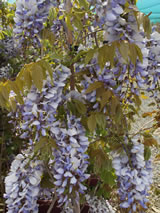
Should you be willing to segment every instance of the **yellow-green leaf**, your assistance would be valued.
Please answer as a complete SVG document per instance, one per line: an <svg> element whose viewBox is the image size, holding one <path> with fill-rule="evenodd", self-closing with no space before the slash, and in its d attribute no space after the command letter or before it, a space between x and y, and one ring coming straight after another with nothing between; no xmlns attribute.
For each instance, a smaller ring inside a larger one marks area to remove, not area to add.
<svg viewBox="0 0 160 213"><path fill-rule="evenodd" d="M136 45L134 44L129 44L129 51L130 53L129 54L131 61L133 64L134 66L136 64L137 56L137 52Z"/></svg>
<svg viewBox="0 0 160 213"><path fill-rule="evenodd" d="M141 63L143 63L143 55L141 50L136 44L135 47L137 52L137 56L138 56Z"/></svg>
<svg viewBox="0 0 160 213"><path fill-rule="evenodd" d="M87 110L85 104L78 100L74 100L75 106L77 110L80 114L85 114Z"/></svg>
<svg viewBox="0 0 160 213"><path fill-rule="evenodd" d="M90 49L87 53L85 59L85 64L88 64L93 57L97 50L98 49Z"/></svg>
<svg viewBox="0 0 160 213"><path fill-rule="evenodd" d="M95 116L96 122L99 126L101 128L105 129L106 125L106 116L102 113L96 113Z"/></svg>
<svg viewBox="0 0 160 213"><path fill-rule="evenodd" d="M98 63L101 69L103 69L106 63L106 62L110 61L110 50L109 46L105 45L104 46L99 48L98 53Z"/></svg>
<svg viewBox="0 0 160 213"><path fill-rule="evenodd" d="M91 116L90 114L90 118L89 116L87 121L88 129L92 132L95 130L96 126L96 121L95 116L93 113Z"/></svg>
<svg viewBox="0 0 160 213"><path fill-rule="evenodd" d="M118 47L120 53L125 61L126 63L128 60L129 48L129 44L124 42L121 42L119 46Z"/></svg>
<svg viewBox="0 0 160 213"><path fill-rule="evenodd" d="M99 81L95 82L89 85L89 86L86 91L86 94L91 92L103 86L103 83L101 82L97 82Z"/></svg>
<svg viewBox="0 0 160 213"><path fill-rule="evenodd" d="M42 67L35 63L31 68L31 74L33 81L34 85L38 88L39 91L41 91L43 86L43 72Z"/></svg>
<svg viewBox="0 0 160 213"><path fill-rule="evenodd" d="M83 6L85 10L88 10L89 9L89 5L87 1L85 0L79 0L79 3L82 8Z"/></svg>
<svg viewBox="0 0 160 213"><path fill-rule="evenodd" d="M80 20L75 16L74 15L73 21L72 21L75 27L80 30L83 30L83 25L81 21L82 20Z"/></svg>
<svg viewBox="0 0 160 213"><path fill-rule="evenodd" d="M111 97L112 97L113 93L109 90L105 91L103 94L102 92L102 97L100 102L101 106L101 110L100 108L101 111L108 102Z"/></svg>
<svg viewBox="0 0 160 213"><path fill-rule="evenodd" d="M30 89L32 85L32 79L30 71L27 69L26 68L23 74L24 78L24 82L28 89Z"/></svg>

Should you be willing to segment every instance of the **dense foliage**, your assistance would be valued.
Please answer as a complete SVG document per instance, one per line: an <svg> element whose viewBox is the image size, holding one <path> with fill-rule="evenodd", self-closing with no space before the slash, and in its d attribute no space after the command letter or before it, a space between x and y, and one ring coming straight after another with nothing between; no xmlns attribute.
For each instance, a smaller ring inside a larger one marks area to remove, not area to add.
<svg viewBox="0 0 160 213"><path fill-rule="evenodd" d="M64 1L48 0L17 0L16 5L12 38L10 43L7 36L1 37L3 61L2 68L6 71L6 66L11 66L15 80L6 75L0 85L0 104L2 108L10 111L8 115L9 122L14 128L15 135L23 141L23 147L12 163L9 174L5 179L5 192L4 196L9 213L24 212L38 212L38 199L53 199L53 205L56 200L66 213L68 208L71 212L80 213L80 204L88 203L91 207L89 212L101 212L100 208L95 206L103 205L102 211L106 211L112 207L104 199L109 199L115 189L119 197L119 208L127 212L144 212L148 205L147 197L152 181L152 169L150 157L151 153L150 146L158 146L151 134L158 125L158 108L156 119L157 124L146 132L142 129L135 133L131 133L134 116L140 110L141 98L153 96L158 107L159 79L159 58L160 52L159 41L159 34L156 29L151 27L148 16L140 13L137 9L134 0L68 0ZM96 186L91 186L92 175L98 180ZM7 46L13 45L12 50ZM2 32L7 32L7 27ZM11 59L16 57L16 61Z"/></svg>

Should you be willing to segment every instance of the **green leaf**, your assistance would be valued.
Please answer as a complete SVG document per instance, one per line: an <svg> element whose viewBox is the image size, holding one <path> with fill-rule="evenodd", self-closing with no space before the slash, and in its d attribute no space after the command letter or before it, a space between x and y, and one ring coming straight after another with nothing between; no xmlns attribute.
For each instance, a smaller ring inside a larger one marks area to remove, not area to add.
<svg viewBox="0 0 160 213"><path fill-rule="evenodd" d="M88 10L89 9L89 5L87 1L85 0L79 0L79 3L82 8L83 6L85 10Z"/></svg>
<svg viewBox="0 0 160 213"><path fill-rule="evenodd" d="M37 142L36 143L34 147L34 152L37 153L38 152L46 146L48 141L47 137L41 137L39 141Z"/></svg>
<svg viewBox="0 0 160 213"><path fill-rule="evenodd" d="M73 101L75 104L75 106L78 112L83 115L86 114L87 109L86 108L85 104L78 100L74 99Z"/></svg>
<svg viewBox="0 0 160 213"><path fill-rule="evenodd" d="M93 49L90 49L87 53L85 59L85 64L88 64L93 57L97 50L97 48Z"/></svg>
<svg viewBox="0 0 160 213"><path fill-rule="evenodd" d="M42 60L37 63L40 63L43 68L44 71L48 71L48 72L50 76L50 78L53 84L53 70L51 66L47 61L43 60Z"/></svg>
<svg viewBox="0 0 160 213"><path fill-rule="evenodd" d="M130 51L129 56L131 60L131 61L133 64L134 66L136 64L137 56L137 52L136 45L134 44L129 44L129 53Z"/></svg>
<svg viewBox="0 0 160 213"><path fill-rule="evenodd" d="M149 15L147 15L143 17L143 27L148 39L150 39L150 35L152 31L152 29L149 17L147 16Z"/></svg>
<svg viewBox="0 0 160 213"><path fill-rule="evenodd" d="M0 91L0 106L3 108L7 107L6 106L6 101Z"/></svg>
<svg viewBox="0 0 160 213"><path fill-rule="evenodd" d="M123 113L121 105L118 103L116 108L116 112L115 119L117 122L117 123L121 123L123 117Z"/></svg>
<svg viewBox="0 0 160 213"><path fill-rule="evenodd" d="M54 36L53 32L52 32L49 30L45 30L47 29L43 30L43 34L42 32L43 36L42 34L43 39L47 39L51 45L54 45L55 40L55 36Z"/></svg>
<svg viewBox="0 0 160 213"><path fill-rule="evenodd" d="M41 66L35 63L31 68L31 74L33 81L34 85L38 88L39 91L41 91L43 86L43 79L44 79L43 75L43 71Z"/></svg>
<svg viewBox="0 0 160 213"><path fill-rule="evenodd" d="M50 177L48 173L44 173L40 184L42 188L52 188L50 189L54 188L54 184L50 181Z"/></svg>
<svg viewBox="0 0 160 213"><path fill-rule="evenodd" d="M128 60L129 48L129 44L124 42L121 42L119 46L118 47L120 53L125 61L126 63Z"/></svg>
<svg viewBox="0 0 160 213"><path fill-rule="evenodd" d="M27 69L25 69L23 74L24 78L24 82L28 89L30 90L30 89L32 85L32 79L30 71Z"/></svg>
<svg viewBox="0 0 160 213"><path fill-rule="evenodd" d="M106 200L110 198L110 195L113 190L111 187L110 188L108 184L101 184L101 185L96 193L98 197L99 195L101 197L102 196L105 200L106 198Z"/></svg>
<svg viewBox="0 0 160 213"><path fill-rule="evenodd" d="M115 43L116 45L116 43L113 42L111 46L109 46L110 52L109 58L110 60L111 67L115 66L114 65L114 59L116 47Z"/></svg>
<svg viewBox="0 0 160 213"><path fill-rule="evenodd" d="M99 126L100 128L105 129L106 125L106 116L102 113L96 113L95 116L96 122Z"/></svg>
<svg viewBox="0 0 160 213"><path fill-rule="evenodd" d="M110 61L110 50L109 46L105 45L103 47L99 48L98 53L98 63L101 69L103 69L107 61Z"/></svg>
<svg viewBox="0 0 160 213"><path fill-rule="evenodd" d="M114 186L115 184L116 177L115 176L113 172L112 171L102 170L101 174L101 178L105 184L108 184L110 186Z"/></svg>
<svg viewBox="0 0 160 213"><path fill-rule="evenodd" d="M151 151L149 147L145 147L144 152L144 157L145 161L148 161L150 159L151 155Z"/></svg>
<svg viewBox="0 0 160 213"><path fill-rule="evenodd" d="M78 16L74 16L73 21L72 21L75 27L80 30L83 30L83 26L81 20L76 17Z"/></svg>
<svg viewBox="0 0 160 213"><path fill-rule="evenodd" d="M4 85L0 87L0 92L2 95L4 99L4 100L8 101L9 97L9 93L11 92L7 89L7 84L5 83Z"/></svg>
<svg viewBox="0 0 160 213"><path fill-rule="evenodd" d="M71 22L71 18L69 14L66 14L65 20L68 28L69 30L73 31L74 29Z"/></svg>
<svg viewBox="0 0 160 213"><path fill-rule="evenodd" d="M119 102L117 97L113 96L111 100L111 106L110 104L111 111L111 115L114 116L116 115L117 106L119 105Z"/></svg>
<svg viewBox="0 0 160 213"><path fill-rule="evenodd" d="M137 53L138 56L141 63L143 63L143 55L141 50L136 44L135 46Z"/></svg>
<svg viewBox="0 0 160 213"><path fill-rule="evenodd" d="M95 82L89 85L89 86L86 91L86 94L91 92L103 86L103 83L101 82L97 82L99 81Z"/></svg>
<svg viewBox="0 0 160 213"><path fill-rule="evenodd" d="M87 122L88 128L92 133L96 128L96 122L95 115L93 114L89 116Z"/></svg>
<svg viewBox="0 0 160 213"><path fill-rule="evenodd" d="M17 78L16 81L16 83L18 87L22 94L23 92L24 94L24 84L25 82L19 78Z"/></svg>
<svg viewBox="0 0 160 213"><path fill-rule="evenodd" d="M106 105L112 96L113 95L112 90L111 92L108 88L108 90L102 93L102 97L100 102L101 106L101 110L100 108L101 111L104 107L105 105L106 107Z"/></svg>
<svg viewBox="0 0 160 213"><path fill-rule="evenodd" d="M69 102L68 100L67 104L67 108L75 115L77 114L77 112L74 102Z"/></svg>
<svg viewBox="0 0 160 213"><path fill-rule="evenodd" d="M57 148L56 141L51 138L49 138L48 141L50 146L54 148Z"/></svg>

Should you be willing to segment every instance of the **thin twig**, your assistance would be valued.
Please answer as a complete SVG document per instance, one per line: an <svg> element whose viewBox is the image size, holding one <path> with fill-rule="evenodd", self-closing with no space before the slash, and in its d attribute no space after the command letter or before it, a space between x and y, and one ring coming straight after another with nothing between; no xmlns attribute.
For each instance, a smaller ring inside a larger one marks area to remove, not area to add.
<svg viewBox="0 0 160 213"><path fill-rule="evenodd" d="M47 213L51 213L52 210L54 206L56 201L57 201L57 197L56 194L55 194L51 204L47 212Z"/></svg>
<svg viewBox="0 0 160 213"><path fill-rule="evenodd" d="M153 126L144 128L144 127L154 121L155 119L153 117L153 119L144 124L134 135L133 133L134 136L138 134L143 131L153 128Z"/></svg>
<svg viewBox="0 0 160 213"><path fill-rule="evenodd" d="M100 29L95 31L94 32L88 33L83 37L80 39L83 40L87 38L85 37L91 36L98 32L104 31L104 29Z"/></svg>
<svg viewBox="0 0 160 213"><path fill-rule="evenodd" d="M80 213L80 203L77 203L75 199L75 197L72 197L73 211L73 213Z"/></svg>
<svg viewBox="0 0 160 213"><path fill-rule="evenodd" d="M98 46L99 48L99 46L96 33L95 31L94 36L97 48Z"/></svg>
<svg viewBox="0 0 160 213"><path fill-rule="evenodd" d="M50 206L47 212L47 213L51 213L51 211L53 208L56 201L57 201L56 188L54 190L54 197ZM54 184L54 179L48 167L48 165L46 165L46 168L48 173L50 177Z"/></svg>

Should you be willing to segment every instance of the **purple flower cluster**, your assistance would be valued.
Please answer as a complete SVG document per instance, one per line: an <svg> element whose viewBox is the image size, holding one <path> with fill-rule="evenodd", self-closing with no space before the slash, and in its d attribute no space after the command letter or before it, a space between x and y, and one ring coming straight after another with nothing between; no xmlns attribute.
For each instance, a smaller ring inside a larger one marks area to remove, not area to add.
<svg viewBox="0 0 160 213"><path fill-rule="evenodd" d="M44 168L42 161L38 160L30 160L33 154L28 150L20 154L18 154L13 162L12 162L9 174L8 175L5 179L5 195L4 195L8 209L7 213L38 213L38 206L37 201L40 190L40 183Z"/></svg>
<svg viewBox="0 0 160 213"><path fill-rule="evenodd" d="M91 77L86 77L84 76L84 81L81 82L86 90L90 83L93 83L98 80L104 83L105 87L110 89L121 99L125 98L126 101L132 102L133 95L140 95L140 90L153 91L157 87L157 83L159 78L159 73L157 68L158 62L153 59L158 58L158 47L154 48L148 46L141 29L139 31L137 24L136 19L133 13L132 3L130 7L130 11L126 16L122 18L123 10L125 1L121 1L111 0L110 3L99 1L98 2L95 8L96 13L99 18L95 20L101 25L103 19L104 40L110 43L116 40L119 41L123 40L127 41L131 44L133 43L137 45L141 50L143 57L143 63L137 58L135 65L134 66L132 62L128 57L128 63L125 62L124 59L117 49L116 51L114 60L115 62L115 67L113 68L110 67L110 63L107 63L102 71L98 65L96 53L92 60L90 66L88 66L88 70L90 71ZM87 99L91 102L95 102L97 108L96 95L95 97L96 92L91 92L93 93L87 94ZM156 49L156 55L152 53L151 49ZM153 44L157 45L157 41ZM89 79L87 83L86 78ZM89 2L92 3L92 1ZM153 92L156 93L156 91Z"/></svg>
<svg viewBox="0 0 160 213"><path fill-rule="evenodd" d="M63 94L63 89L66 83L67 78L70 76L70 71L67 67L61 66L53 73L54 85L52 83L49 77L43 83L43 87L41 92L33 86L32 87L30 91L27 95L27 97L24 97L24 104L22 105L17 104L17 109L15 113L12 112L8 114L10 115L12 119L11 121L14 125L17 132L20 136L21 138L28 139L32 145L33 141L39 141L40 136L46 136L50 131L56 120L55 116L57 113L57 109L59 105L63 102L64 95Z"/></svg>
<svg viewBox="0 0 160 213"><path fill-rule="evenodd" d="M148 91L151 91L158 89L159 80L160 76L160 59L159 61L160 53L160 35L153 27L153 33L152 31L151 38L147 40L146 41L146 45L149 53L148 54L148 66L146 68L147 73L148 71L147 81L148 87ZM155 90L154 96L155 97L157 97L157 92Z"/></svg>
<svg viewBox="0 0 160 213"><path fill-rule="evenodd" d="M40 46L39 34L43 28L43 24L46 20L49 12L49 9L51 5L51 1L49 0L17 0L16 3L16 11L14 21L15 21L15 25L14 32L16 36L16 39L18 39L18 46L20 47L23 45L27 45L31 44L34 46Z"/></svg>
<svg viewBox="0 0 160 213"><path fill-rule="evenodd" d="M148 201L147 199L148 191L152 182L152 171L151 162L150 160L146 161L144 159L144 145L140 143L137 139L138 138L135 138L131 140L132 145L132 149L128 149L127 155L126 152L119 154L113 159L113 167L118 178L117 180L119 185L119 189L118 191L120 198L121 202L120 206L121 208L130 209L129 213L136 212L137 209L138 211L138 205L143 206L141 207L145 209L147 208L146 204Z"/></svg>
<svg viewBox="0 0 160 213"><path fill-rule="evenodd" d="M78 204L79 202L79 193L84 194L86 188L83 183L89 176L88 174L84 174L88 166L88 155L84 153L87 151L89 144L88 138L85 135L85 129L81 124L79 119L73 116L67 115L67 127L60 127L58 125L51 129L55 139L57 147L54 152L55 159L54 168L53 174L54 174L55 181L54 183L57 188L56 192L59 199L58 203L68 205L69 199L73 197Z"/></svg>
<svg viewBox="0 0 160 213"><path fill-rule="evenodd" d="M41 93L34 87L32 87L26 98L24 96L24 105L17 105L17 109L15 113L10 113L10 115L13 119L12 123L13 122L22 138L29 140L33 145L33 142L39 141L40 137L45 136L49 134L56 142L56 147L53 151L54 161L52 169L52 173L55 180L54 184L55 184L57 196L58 196L60 204L67 204L69 201L71 192L75 199L79 203L79 193L83 193L86 188L82 183L90 176L87 174L85 174L88 164L88 155L84 153L86 152L89 145L88 139L85 135L85 130L82 125L79 119L69 114L66 107L66 112L67 120L61 121L57 120L58 112L58 107L63 104L65 108L68 100L73 98L83 101L79 93L75 91L65 94L64 89L65 84L66 86L66 81L70 75L70 71L67 67L59 66L53 74L53 85L49 79L49 78L42 83L44 84Z"/></svg>

